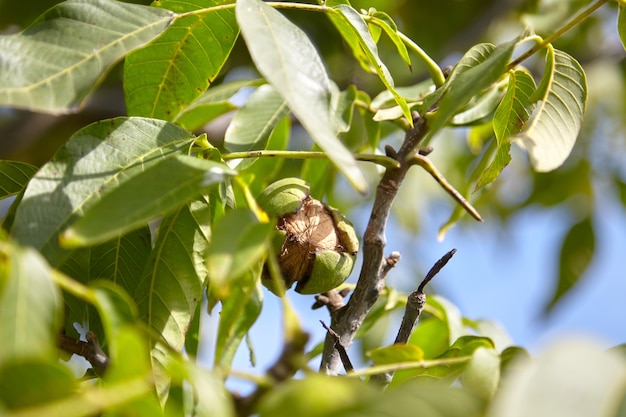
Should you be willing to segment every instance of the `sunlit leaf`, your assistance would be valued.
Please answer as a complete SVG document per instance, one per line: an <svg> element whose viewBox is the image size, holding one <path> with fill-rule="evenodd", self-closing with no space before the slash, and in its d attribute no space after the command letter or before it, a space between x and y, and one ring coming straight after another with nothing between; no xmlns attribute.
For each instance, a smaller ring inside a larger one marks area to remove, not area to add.
<svg viewBox="0 0 626 417"><path fill-rule="evenodd" d="M477 95L467 104L466 108L460 110L460 112L453 116L449 123L455 125L473 125L482 123L493 114L502 99L503 91L496 86L492 86L492 87Z"/></svg>
<svg viewBox="0 0 626 417"><path fill-rule="evenodd" d="M430 117L429 124L430 130L426 139L433 136L454 115L477 94L495 82L502 76L518 40L514 40L497 46L489 44L479 44L471 48L459 61L442 87L436 91L431 99L439 102L437 111ZM431 105L428 99L425 108Z"/></svg>
<svg viewBox="0 0 626 417"><path fill-rule="evenodd" d="M195 131L208 122L223 114L238 108L239 103L232 101L235 95L248 87L253 87L262 85L264 80L236 80L213 86L186 107L174 118L174 122L182 126L191 131Z"/></svg>
<svg viewBox="0 0 626 417"><path fill-rule="evenodd" d="M0 105L10 106L51 113L63 113L74 111L101 80L112 65L129 52L147 43L168 27L175 15L171 11L110 0L70 0L61 3L44 14L22 33L0 37Z"/></svg>
<svg viewBox="0 0 626 417"><path fill-rule="evenodd" d="M0 341L0 365L13 359L39 358L51 359L56 357L56 342L63 312L63 306L60 292L51 279L54 272L37 252L30 248L23 248L8 242L0 242Z"/></svg>
<svg viewBox="0 0 626 417"><path fill-rule="evenodd" d="M480 188L494 181L509 163L511 159L510 150L511 143L509 138L519 133L529 118L532 110L532 105L530 98L536 88L535 82L532 77L528 72L521 70L516 70L509 73L509 81L507 91L504 97L496 110L493 120L493 127L497 142L497 149L495 157L487 169L483 171L476 185L475 189Z"/></svg>
<svg viewBox="0 0 626 417"><path fill-rule="evenodd" d="M20 193L26 186L28 182L32 177L37 172L38 168L29 164L15 161L0 161L0 199Z"/></svg>
<svg viewBox="0 0 626 417"><path fill-rule="evenodd" d="M82 213L81 217L60 235L61 244L66 247L86 246L102 242L131 231L146 224L157 217L169 213L192 199L211 186L222 181L236 173L223 164L212 161L184 155L175 155L160 161L121 184L110 184L111 189L104 185L101 198Z"/></svg>
<svg viewBox="0 0 626 417"><path fill-rule="evenodd" d="M586 76L580 64L573 58L564 52L556 50L549 46L543 78L538 90L541 94L537 97L532 97L538 100L537 105L523 131L517 137L523 147L528 153L534 169L540 172L552 171L562 165L569 155L574 145L581 126L586 104L587 94Z"/></svg>
<svg viewBox="0 0 626 417"><path fill-rule="evenodd" d="M213 231L213 236L207 259L207 263L211 280L211 287L215 286L214 290L219 292L227 290L229 286L226 282L231 278L236 278L258 262L266 251L266 245L272 235L274 225L269 223L261 223L256 219L251 211L246 209L228 211L225 217L215 224Z"/></svg>
<svg viewBox="0 0 626 417"><path fill-rule="evenodd" d="M234 116L225 133L224 146L227 150L233 152L248 151L264 149L272 131L282 118L288 114L289 110L284 100L271 85L262 85L249 98L249 99ZM251 164L251 159L246 159L235 165L230 166L242 169Z"/></svg>
<svg viewBox="0 0 626 417"><path fill-rule="evenodd" d="M397 26L390 16L386 13L377 10L371 17L374 24L380 26L393 43L405 64L411 69L411 61L406 46L398 34Z"/></svg>
<svg viewBox="0 0 626 417"><path fill-rule="evenodd" d="M152 117L171 121L188 105L196 98L205 91L218 75L238 37L238 29L233 8L212 11L177 19L164 33L147 46L132 53L126 58L124 70L124 88L128 115ZM229 0L161 0L156 2L154 6L182 13L233 2Z"/></svg>
<svg viewBox="0 0 626 417"><path fill-rule="evenodd" d="M379 348L369 352L369 357L373 360L376 365L390 364L400 362L404 362L419 361L424 359L424 352L417 346L410 344L395 344L393 345Z"/></svg>
<svg viewBox="0 0 626 417"><path fill-rule="evenodd" d="M573 225L567 233L562 243L559 264L558 284L545 308L546 313L550 312L561 298L573 287L575 286L584 275L593 258L595 247L595 234L591 218L587 217L580 222Z"/></svg>
<svg viewBox="0 0 626 417"><path fill-rule="evenodd" d="M387 89L393 96L397 105L401 108L402 113L407 120L412 120L410 110L406 101L395 89L393 78L386 66L379 57L377 45L372 37L367 25L363 19L355 9L348 5L340 5L335 7L338 13L327 14L351 48L357 59L365 68L376 74Z"/></svg>
<svg viewBox="0 0 626 417"><path fill-rule="evenodd" d="M59 265L71 252L59 247L59 234L87 208L101 197L100 188L121 184L159 161L173 154L186 153L194 138L189 132L166 122L152 119L121 118L99 121L76 132L48 163L44 165L28 184L21 202L16 212L11 234L18 242L38 248L52 265Z"/></svg>
<svg viewBox="0 0 626 417"><path fill-rule="evenodd" d="M332 118L332 114L330 110L331 84L318 52L304 32L271 7L258 0L237 0L237 19L250 54L258 70L280 93L305 129L355 188L364 193L368 187L367 183L353 156L338 139L334 130L336 123Z"/></svg>

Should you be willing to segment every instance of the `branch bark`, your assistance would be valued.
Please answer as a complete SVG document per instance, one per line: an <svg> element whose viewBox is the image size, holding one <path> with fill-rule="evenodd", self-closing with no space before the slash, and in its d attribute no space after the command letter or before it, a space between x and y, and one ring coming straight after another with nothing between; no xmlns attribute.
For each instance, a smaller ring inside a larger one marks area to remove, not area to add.
<svg viewBox="0 0 626 417"><path fill-rule="evenodd" d="M386 226L393 201L406 174L412 164L410 160L416 153L419 144L426 134L428 127L425 119L414 116L414 127L407 129L404 142L398 152L388 152L388 156L393 156L399 163L398 167L388 168L378 185L369 221L363 239L363 263L358 282L354 292L345 307L331 314L331 327L340 338L340 344L347 349L370 309L377 300L384 286L385 277L390 267L384 256L384 251L386 243ZM338 374L342 366L341 358L335 347L335 341L331 335L327 334L324 347L320 370L327 374L334 375Z"/></svg>

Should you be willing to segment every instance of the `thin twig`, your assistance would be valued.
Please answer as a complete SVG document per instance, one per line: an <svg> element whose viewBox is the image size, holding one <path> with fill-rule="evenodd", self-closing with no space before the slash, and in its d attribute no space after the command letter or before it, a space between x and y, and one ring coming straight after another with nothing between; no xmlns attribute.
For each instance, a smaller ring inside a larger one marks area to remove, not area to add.
<svg viewBox="0 0 626 417"><path fill-rule="evenodd" d="M412 292L408 297L404 315L395 340L394 344L404 344L408 343L410 337L424 308L426 301L426 297L424 290L427 284L434 278L453 256L456 252L456 249L452 249L436 262L426 275L418 287L416 291ZM369 379L374 383L383 387L389 384L393 376L393 372L388 372L374 375Z"/></svg>
<svg viewBox="0 0 626 417"><path fill-rule="evenodd" d="M328 327L324 321L320 320L320 322L324 328L330 335L335 341L334 347L338 352L344 367L347 373L352 372L354 368L349 357L345 348L341 343L339 335L329 327Z"/></svg>
<svg viewBox="0 0 626 417"><path fill-rule="evenodd" d="M411 162L417 164L430 174L445 191L462 207L475 219L481 222L484 221L478 212L443 176L432 163L428 158L418 153L412 158Z"/></svg>

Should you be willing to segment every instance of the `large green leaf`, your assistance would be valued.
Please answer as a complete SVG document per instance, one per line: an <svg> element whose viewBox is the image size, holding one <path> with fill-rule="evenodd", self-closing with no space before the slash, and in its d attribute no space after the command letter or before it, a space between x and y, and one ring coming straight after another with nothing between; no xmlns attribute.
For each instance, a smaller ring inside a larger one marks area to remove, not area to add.
<svg viewBox="0 0 626 417"><path fill-rule="evenodd" d="M339 12L329 14L330 18L351 48L357 59L365 69L377 74L381 81L394 97L395 101L402 111L402 113L407 120L412 120L409 107L405 99L396 91L393 79L388 69L379 57L376 43L373 38L366 23L357 11L349 5L339 5L334 8ZM390 28L386 28L394 40L392 33L397 33ZM385 25L385 21L380 21L380 25Z"/></svg>
<svg viewBox="0 0 626 417"><path fill-rule="evenodd" d="M207 89L220 72L238 36L238 30L233 9L219 9L211 12L204 12L200 15L192 15L177 19L161 36L147 46L132 53L126 58L124 72L124 87L128 115L152 117L171 121L188 105ZM160 0L154 5L180 13L187 12L234 2L230 0Z"/></svg>
<svg viewBox="0 0 626 417"><path fill-rule="evenodd" d="M550 312L561 298L573 287L574 287L585 273L593 258L595 247L595 235L592 221L590 217L586 217L585 219L573 225L567 233L563 241L560 254L558 282L550 300L545 308L546 312Z"/></svg>
<svg viewBox="0 0 626 417"><path fill-rule="evenodd" d="M0 243L0 341L0 364L13 359L38 358L51 359L56 357L56 342L63 312L61 294L52 281L52 274L55 273L35 250L28 248L23 248L5 241Z"/></svg>
<svg viewBox="0 0 626 417"><path fill-rule="evenodd" d="M564 52L554 49L549 45L544 74L535 99L539 101L522 133L517 136L521 144L527 151L534 169L540 172L550 171L562 165L569 155L574 145L581 127L586 104L587 92L586 76L580 64L573 58Z"/></svg>
<svg viewBox="0 0 626 417"><path fill-rule="evenodd" d="M179 207L198 195L209 187L236 173L223 164L217 162L184 155L173 155L154 164L121 184L107 184L102 190L102 197L83 212L80 218L60 235L61 246L68 247L87 246L102 242L129 232L146 224L150 221Z"/></svg>
<svg viewBox="0 0 626 417"><path fill-rule="evenodd" d="M101 189L106 186L120 184L172 154L186 153L194 138L189 132L176 126L160 120L122 117L97 122L78 131L30 181L15 215L15 220L11 232L18 242L38 248L52 265L58 265L71 251L59 247L59 234L87 208L101 197Z"/></svg>
<svg viewBox="0 0 626 417"><path fill-rule="evenodd" d="M519 133L529 118L532 110L532 105L530 98L536 88L535 82L530 74L523 70L516 70L509 73L509 81L507 91L495 112L493 120L493 128L497 142L497 149L495 157L487 169L483 171L476 185L477 189L494 181L511 160L510 151L511 143L509 138Z"/></svg>
<svg viewBox="0 0 626 417"><path fill-rule="evenodd" d="M618 21L618 32L623 46L626 50L626 3L622 1L619 2Z"/></svg>
<svg viewBox="0 0 626 417"><path fill-rule="evenodd" d="M305 129L356 189L364 193L368 189L367 183L353 156L337 138L336 131L337 122L331 117L330 102L332 90L331 84L321 59L314 46L304 32L271 7L259 0L238 0L236 9L237 17L241 31L254 63L259 71L280 93Z"/></svg>
<svg viewBox="0 0 626 417"><path fill-rule="evenodd" d="M58 268L74 279L86 285L98 279L105 279L120 286L130 294L134 293L151 250L151 235L148 226L93 247L79 249L73 252ZM66 334L73 334L73 323L88 324L90 330L94 332L104 341L105 335L101 326L100 315L95 314L94 308L84 301L69 294L65 294L66 309L65 314Z"/></svg>
<svg viewBox="0 0 626 417"><path fill-rule="evenodd" d="M145 322L172 348L182 352L186 334L197 305L202 299L202 292L206 284L207 274L205 262L207 244L210 236L210 209L206 199L200 198L180 208L164 218L159 228L157 240L143 273L141 281L132 296L136 299L140 317ZM159 393L164 396L170 379L164 371L167 361L167 350L158 344L152 348L152 359Z"/></svg>
<svg viewBox="0 0 626 417"><path fill-rule="evenodd" d="M37 171L38 168L29 164L15 161L0 161L0 199L3 198L20 193L26 186L28 182Z"/></svg>
<svg viewBox="0 0 626 417"><path fill-rule="evenodd" d="M109 0L69 0L59 4L45 13L24 31L18 34L0 37L0 105L5 105L52 113L63 113L74 111L101 80L111 66L129 52L147 43L168 27L175 15L170 11Z"/></svg>

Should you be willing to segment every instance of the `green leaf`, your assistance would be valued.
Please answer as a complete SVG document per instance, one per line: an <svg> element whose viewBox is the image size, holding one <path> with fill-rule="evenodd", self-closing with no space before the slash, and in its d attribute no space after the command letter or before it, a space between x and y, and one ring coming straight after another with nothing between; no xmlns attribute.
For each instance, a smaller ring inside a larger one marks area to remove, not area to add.
<svg viewBox="0 0 626 417"><path fill-rule="evenodd" d="M400 56L409 69L412 69L411 61L405 44L399 36L396 24L388 14L377 10L371 17L373 23L381 27L390 39L396 48Z"/></svg>
<svg viewBox="0 0 626 417"><path fill-rule="evenodd" d="M357 190L363 193L368 189L367 182L353 156L338 139L334 130L336 123L330 110L331 84L321 59L313 45L304 32L271 7L258 0L238 0L236 9L237 19L250 54L258 70L281 94L296 117L317 144Z"/></svg>
<svg viewBox="0 0 626 417"><path fill-rule="evenodd" d="M622 1L619 2L619 10L617 13L617 30L619 34L619 37L622 42L622 46L626 49L626 4Z"/></svg>
<svg viewBox="0 0 626 417"><path fill-rule="evenodd" d="M236 93L247 87L252 87L262 85L263 80L237 80L213 86L182 110L174 119L176 123L191 131L195 131L211 120L230 111L237 109L237 105L231 100Z"/></svg>
<svg viewBox="0 0 626 417"><path fill-rule="evenodd" d="M77 281L87 285L98 279L105 279L120 286L130 294L133 294L151 250L151 235L148 226L128 234L96 246L87 248L82 248L74 252L57 268ZM65 294L66 309L65 313L66 333L71 335L74 331L72 323L88 323L90 331L95 332L103 342L105 337L101 326L100 317L85 300L79 299L70 294Z"/></svg>
<svg viewBox="0 0 626 417"><path fill-rule="evenodd" d="M377 74L381 81L394 97L396 103L401 109L404 116L407 120L412 121L411 113L408 105L406 101L395 89L393 79L389 71L378 55L378 50L375 42L371 35L367 25L361 16L355 9L348 5L339 5L334 8L338 13L327 14L351 48L357 59L365 69Z"/></svg>
<svg viewBox="0 0 626 417"><path fill-rule="evenodd" d="M57 114L74 111L101 80L112 65L129 52L147 43L168 27L175 15L170 11L109 0L70 0L61 3L40 16L29 28L18 34L0 37L0 105L4 105Z"/></svg>
<svg viewBox="0 0 626 417"><path fill-rule="evenodd" d="M109 339L109 345L113 346L115 339L124 327L135 323L138 316L137 308L134 302L129 295L118 286L109 281L103 280L99 280L92 283L90 287L93 291L96 309L98 309L106 335Z"/></svg>
<svg viewBox="0 0 626 417"><path fill-rule="evenodd" d="M419 361L424 359L424 352L417 346L410 344L395 344L385 347L379 348L369 352L368 356L373 360L376 365L382 365L403 362Z"/></svg>
<svg viewBox="0 0 626 417"><path fill-rule="evenodd" d="M20 193L26 186L28 182L34 175L37 172L38 168L30 164L14 161L0 161L0 199Z"/></svg>
<svg viewBox="0 0 626 417"><path fill-rule="evenodd" d="M593 258L595 247L595 235L592 221L590 217L587 217L578 223L573 225L567 233L563 241L560 254L558 284L545 308L545 313L549 313L557 303L570 289L574 287L585 273Z"/></svg>
<svg viewBox="0 0 626 417"><path fill-rule="evenodd" d="M503 74L517 43L517 39L497 46L489 44L479 44L471 48L461 59L454 68L446 82L441 88L441 94L437 90L430 100L439 100L438 110L430 117L429 123L430 129L426 139L433 136L454 115L476 95L482 90L487 88L499 79ZM424 107L429 108L431 104L428 99Z"/></svg>
<svg viewBox="0 0 626 417"><path fill-rule="evenodd" d="M586 76L580 64L571 56L548 45L548 55L542 81L537 90L540 93L533 97L539 101L524 129L517 137L520 141L521 146L528 152L531 163L536 171L543 172L554 170L564 163L572 150L581 127L586 104L587 94Z"/></svg>
<svg viewBox="0 0 626 417"><path fill-rule="evenodd" d="M86 246L102 242L129 232L146 224L157 217L168 213L189 201L211 186L236 173L223 164L216 162L183 155L175 155L160 161L121 184L110 184L110 190L106 185L102 191L102 197L85 211L80 218L60 235L61 246L68 247Z"/></svg>
<svg viewBox="0 0 626 417"><path fill-rule="evenodd" d="M262 267L258 267L245 273L229 283L229 291L228 296L222 298L222 306L215 351L215 365L225 369L230 368L232 361L241 342L257 319L261 312L263 301L263 294L260 284L260 275Z"/></svg>
<svg viewBox="0 0 626 417"><path fill-rule="evenodd" d="M101 197L100 188L120 184L172 154L186 153L194 138L190 133L174 125L159 120L121 117L97 122L82 129L73 135L48 163L44 165L28 184L21 202L16 212L11 234L18 242L38 248L52 265L59 265L71 252L59 246L59 234L87 208Z"/></svg>
<svg viewBox="0 0 626 417"><path fill-rule="evenodd" d="M60 292L52 280L54 272L37 252L30 248L25 248L6 242L0 242L0 341L0 365L14 359L38 358L49 359L56 358L56 342L62 319L63 305Z"/></svg>
<svg viewBox="0 0 626 417"><path fill-rule="evenodd" d="M487 417L512 417L531 416L540 417L563 416L576 417L599 416L615 416L624 395L624 387L626 383L626 366L623 358L612 352L607 352L604 348L583 340L567 340L550 347L540 356L531 360L517 359L511 366L509 371L504 376L506 383L499 389L486 414Z"/></svg>
<svg viewBox="0 0 626 417"><path fill-rule="evenodd" d="M532 105L530 98L536 88L535 82L532 77L527 71L521 70L516 70L509 73L509 81L507 91L495 112L493 120L493 127L497 142L497 148L496 155L487 169L483 171L476 185L475 190L480 188L494 181L511 161L510 151L511 143L509 138L520 132L531 115Z"/></svg>
<svg viewBox="0 0 626 417"><path fill-rule="evenodd" d="M497 389L500 378L500 360L499 356L495 350L483 347L479 347L474 352L471 359L465 368L461 380L463 387L479 397L488 400L493 396Z"/></svg>
<svg viewBox="0 0 626 417"><path fill-rule="evenodd" d="M143 274L141 281L133 295L137 303L140 318L164 340L173 349L180 352L184 345L187 332L197 305L202 299L202 293L206 285L207 273L205 262L207 246L210 235L210 208L206 199L198 199L170 214L164 218L160 225L156 242ZM169 374L164 370L169 360L169 351L152 340L152 359L155 381L160 397L164 398L169 382Z"/></svg>
<svg viewBox="0 0 626 417"><path fill-rule="evenodd" d="M273 233L274 225L270 223L260 223L249 209L231 210L214 225L212 241L208 253L207 262L212 290L226 295L229 287L228 280L239 276L259 261L266 252L266 246Z"/></svg>
<svg viewBox="0 0 626 417"><path fill-rule="evenodd" d="M37 360L31 359L12 361L0 365L0 403L4 407L14 410L30 407L68 397L76 391L76 379L68 367L62 364L57 360ZM32 343L36 344L38 339L32 339Z"/></svg>
<svg viewBox="0 0 626 417"><path fill-rule="evenodd" d="M234 116L225 133L224 142L224 147L231 152L245 152L255 150L265 149L268 140L273 129L289 112L288 108L280 94L270 85L263 85L258 88ZM250 162L244 162L244 167L241 162L235 166L239 169L243 169Z"/></svg>
<svg viewBox="0 0 626 417"><path fill-rule="evenodd" d="M171 121L187 106L208 88L218 75L230 53L238 36L238 30L233 9L220 9L210 12L204 12L200 15L192 15L177 19L173 23L163 34L147 46L132 53L126 58L124 70L124 88L128 115L152 117ZM232 0L160 0L154 5L180 13L232 3Z"/></svg>
<svg viewBox="0 0 626 417"><path fill-rule="evenodd" d="M450 121L451 124L463 126L480 124L485 122L485 119L490 118L502 100L503 92L498 86L492 85L491 87L475 96L460 112L453 116Z"/></svg>

